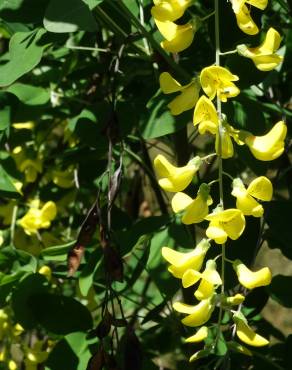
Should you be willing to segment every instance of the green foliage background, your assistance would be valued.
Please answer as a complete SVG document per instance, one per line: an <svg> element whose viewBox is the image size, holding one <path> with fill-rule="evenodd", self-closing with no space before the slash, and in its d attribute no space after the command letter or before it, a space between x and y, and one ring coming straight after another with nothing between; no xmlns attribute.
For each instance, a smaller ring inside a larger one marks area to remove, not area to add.
<svg viewBox="0 0 292 370"><path fill-rule="evenodd" d="M183 340L188 334L171 307L171 300L180 287L179 282L170 277L160 252L162 246L191 249L202 235L203 229L186 227L169 211L169 200L157 184L151 160L156 153L166 153L180 164L185 164L191 155L199 155L213 151L213 138L198 137L191 126L192 111L173 117L167 108L168 99L159 89L158 77L161 72L169 71L181 82L188 82L204 67L214 62L213 17L200 25L192 45L175 60L161 49L159 42L161 38L151 18L152 1L118 0L0 0L0 183L1 207L12 203L14 212L10 214L5 209L1 214L1 231L4 240L0 250L0 308L9 307L12 322L21 324L25 330L21 337L21 345L32 343L36 339L52 340L55 344L42 368L47 370L120 369L130 370L179 369L291 369L292 335L285 336L276 325L261 318L260 312L270 297L285 307L292 308L292 276L275 275L270 288L257 288L247 296L245 313L253 324L261 329L261 334L273 336L271 348L255 350L252 359L227 349L225 342L218 350L218 356L195 364L188 364L188 358L196 349L196 345L186 345ZM292 210L291 123L292 40L291 5L288 0L271 1L266 12L256 12L256 22L261 23L264 31L273 25L283 36L281 52L286 58L280 68L268 73L258 72L251 61L234 55L226 56L223 61L240 79L241 93L236 101L230 101L223 107L230 121L235 127L247 129L257 135L263 134L282 118L288 123L287 151L274 162L256 162L246 148L236 146L236 159L226 160L224 165L232 175L243 173L247 179L254 175L267 175L274 184L274 200L265 206L264 227L257 220L248 218L246 232L227 249L227 258L239 258L249 265L253 264L262 245L280 249L285 258L292 259L291 214ZM50 229L40 231L38 237L25 235L17 221L28 211L28 201L38 197L44 202L51 200L57 204L58 213ZM232 49L238 44L260 41L261 34L252 40L237 28L230 4L221 0L221 43L223 51ZM43 169L33 183L26 183L14 160L13 149L21 145L28 158L43 160ZM85 253L77 272L68 278L67 254L81 238L85 248ZM57 186L49 175L54 169L64 171L74 167L74 186L66 189ZM207 182L217 177L217 164L204 165L192 187L196 189L201 179ZM213 1L196 1L189 10L201 19L213 11ZM91 216L88 229L80 229L94 203L98 205L98 220ZM42 265L49 265L54 275L50 281L37 272ZM34 122L34 129L17 129L12 123ZM227 205L231 205L230 182L228 178L224 187ZM227 289L234 289L235 277L227 270ZM24 182L21 195L16 189L15 181ZM183 293L186 302L192 298L186 289ZM0 369L7 369L8 362L0 362ZM21 363L21 355L11 354ZM218 193L215 186L213 197Z"/></svg>

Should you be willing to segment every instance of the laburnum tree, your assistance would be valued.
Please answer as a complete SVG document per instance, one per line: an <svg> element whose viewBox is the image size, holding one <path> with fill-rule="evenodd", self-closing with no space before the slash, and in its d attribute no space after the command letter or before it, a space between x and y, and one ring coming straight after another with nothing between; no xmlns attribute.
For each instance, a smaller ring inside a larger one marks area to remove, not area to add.
<svg viewBox="0 0 292 370"><path fill-rule="evenodd" d="M280 307L292 308L291 247L292 178L291 153L291 3L287 0L39 0L0 1L0 325L0 370L83 370L276 369L291 369L292 321Z"/></svg>

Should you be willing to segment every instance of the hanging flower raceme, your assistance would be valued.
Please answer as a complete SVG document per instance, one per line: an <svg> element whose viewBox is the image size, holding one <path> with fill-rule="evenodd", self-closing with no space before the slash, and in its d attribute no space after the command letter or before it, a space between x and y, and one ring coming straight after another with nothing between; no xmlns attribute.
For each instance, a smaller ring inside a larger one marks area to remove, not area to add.
<svg viewBox="0 0 292 370"><path fill-rule="evenodd" d="M270 269L267 267L265 267L255 272L252 271L239 260L235 260L233 264L233 268L235 271L237 275L239 281L245 288L252 289L263 286L269 285L271 282L272 277Z"/></svg>
<svg viewBox="0 0 292 370"><path fill-rule="evenodd" d="M168 107L173 115L178 115L185 111L192 109L195 106L199 96L200 85L197 79L195 79L188 84L183 86L177 81L167 72L163 72L160 76L159 81L161 90L166 94L170 94L176 92L180 92L180 94L169 103Z"/></svg>
<svg viewBox="0 0 292 370"><path fill-rule="evenodd" d="M234 240L238 239L242 233L245 227L245 219L243 214L241 210L237 209L231 209L223 210L218 206L212 213L204 218L210 222L209 226L206 231L207 238L213 239L217 244L221 244L225 243L228 237Z"/></svg>
<svg viewBox="0 0 292 370"><path fill-rule="evenodd" d="M242 313L238 312L233 315L233 319L236 325L236 333L239 339L243 342L251 346L258 347L260 347L265 346L269 344L269 341L265 338L254 332L250 326L249 326L247 321L245 317L244 317Z"/></svg>
<svg viewBox="0 0 292 370"><path fill-rule="evenodd" d="M261 45L257 47L253 48L249 48L244 44L237 46L237 50L239 54L243 56L252 60L257 68L262 71L269 71L274 69L283 61L283 57L275 53L278 49L280 45L281 41L281 36L274 28L270 28L267 33L265 39Z"/></svg>
<svg viewBox="0 0 292 370"><path fill-rule="evenodd" d="M49 201L44 204L42 208L40 208L40 200L35 200L31 203L31 207L29 210L19 221L19 224L24 230L27 235L36 234L39 229L44 228L49 228L52 220L56 217L57 211L56 205L53 201Z"/></svg>
<svg viewBox="0 0 292 370"><path fill-rule="evenodd" d="M190 46L193 41L196 29L194 24L190 22L182 25L177 25L176 23L169 21L161 21L155 18L154 19L157 27L162 35L166 39L161 42L161 47L166 51L173 53L177 53L182 51L186 49Z"/></svg>
<svg viewBox="0 0 292 370"><path fill-rule="evenodd" d="M257 202L254 198L264 201L269 201L272 199L273 191L272 182L271 184L270 180L263 176L260 176L251 182L247 189L245 187L241 179L237 178L233 180L233 189L231 194L236 197L236 207L242 211L244 215L251 215L255 217L261 217L264 212L262 205Z"/></svg>
<svg viewBox="0 0 292 370"><path fill-rule="evenodd" d="M200 76L200 80L202 88L208 97L213 100L217 94L222 102L226 102L228 98L234 97L238 95L240 91L233 82L239 80L238 76L234 75L227 69L223 67L217 66L211 66L204 68L201 72Z"/></svg>
<svg viewBox="0 0 292 370"><path fill-rule="evenodd" d="M235 14L238 26L243 32L250 35L254 35L258 33L259 31L258 27L257 26L253 20L250 14L250 11L246 4L251 5L261 10L265 9L268 3L268 0L231 0L232 4L232 7Z"/></svg>
<svg viewBox="0 0 292 370"><path fill-rule="evenodd" d="M196 157L189 161L188 165L181 167L177 167L171 164L163 155L159 154L154 160L154 167L158 177L160 178L158 182L161 187L165 190L171 192L179 192L185 189L191 182L195 174L199 169L202 163L201 157Z"/></svg>
<svg viewBox="0 0 292 370"><path fill-rule="evenodd" d="M154 5L151 9L151 13L154 18L160 21L174 21L182 17L186 9L190 6L192 1L190 0L154 0Z"/></svg>
<svg viewBox="0 0 292 370"><path fill-rule="evenodd" d="M256 158L263 161L270 161L275 159L279 157L283 153L284 149L284 142L287 132L287 126L283 121L279 121L266 135L260 136L255 136L250 133L245 131L241 131L243 140L250 150L254 156Z"/></svg>
<svg viewBox="0 0 292 370"><path fill-rule="evenodd" d="M178 302L173 303L173 309L180 313L188 314L188 316L182 319L182 323L187 326L194 327L200 326L206 323L210 318L213 311L215 307L212 297L207 299L201 300L198 304L194 305L189 305L184 303Z"/></svg>
<svg viewBox="0 0 292 370"><path fill-rule="evenodd" d="M198 190L197 197L193 199L185 193L179 192L174 195L171 202L172 208L175 213L182 211L184 211L183 213L182 222L187 225L202 222L207 215L209 210L208 206L212 204L212 199L209 194L210 189L208 185L203 183Z"/></svg>
<svg viewBox="0 0 292 370"><path fill-rule="evenodd" d="M201 269L205 256L207 252L210 247L210 244L207 239L202 239L198 245L190 252L179 252L167 247L162 247L162 255L165 260L170 263L168 270L174 277L178 278L183 279L185 273L189 270L193 270L198 271ZM198 281L200 277L196 280Z"/></svg>

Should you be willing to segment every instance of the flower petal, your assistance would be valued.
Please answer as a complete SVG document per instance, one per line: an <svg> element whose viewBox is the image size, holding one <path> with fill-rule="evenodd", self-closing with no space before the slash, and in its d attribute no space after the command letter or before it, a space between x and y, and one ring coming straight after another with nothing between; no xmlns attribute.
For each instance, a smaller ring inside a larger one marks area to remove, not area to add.
<svg viewBox="0 0 292 370"><path fill-rule="evenodd" d="M175 92L181 91L184 87L167 72L163 72L162 74L161 72L159 79L160 87L163 93L168 94Z"/></svg>
<svg viewBox="0 0 292 370"><path fill-rule="evenodd" d="M255 289L253 288L269 285L271 282L272 277L270 269L267 267L265 267L255 272L252 271L245 266L240 260L236 260L233 264L233 267L237 275L239 282L245 287L249 289Z"/></svg>
<svg viewBox="0 0 292 370"><path fill-rule="evenodd" d="M177 192L172 199L171 204L173 211L176 213L181 211L188 207L193 201L193 199L189 196L186 194L182 192Z"/></svg>
<svg viewBox="0 0 292 370"><path fill-rule="evenodd" d="M190 337L186 338L185 341L187 343L197 343L202 341L207 338L208 334L208 328L206 326L202 326L195 334Z"/></svg>
<svg viewBox="0 0 292 370"><path fill-rule="evenodd" d="M247 193L258 199L262 200L263 201L269 201L272 199L273 191L273 187L271 182L268 178L264 176L260 176L252 181L248 187L247 189Z"/></svg>
<svg viewBox="0 0 292 370"><path fill-rule="evenodd" d="M257 26L253 20L250 15L250 12L246 6L247 5L243 5L238 13L235 13L238 26L243 32L249 35L254 35L258 33L259 31L258 27Z"/></svg>
<svg viewBox="0 0 292 370"><path fill-rule="evenodd" d="M201 277L201 273L197 271L192 269L189 269L183 274L182 279L182 284L184 288L187 288L193 285L197 282L198 282Z"/></svg>
<svg viewBox="0 0 292 370"><path fill-rule="evenodd" d="M275 124L273 128L265 135L261 136L254 136L251 134L247 134L244 141L251 151L254 156L258 159L264 161L268 161L273 160L279 157L283 153L284 149L284 140L286 136L287 132L287 127L283 121L279 121L279 122Z"/></svg>
<svg viewBox="0 0 292 370"><path fill-rule="evenodd" d="M178 115L184 112L193 108L198 100L200 87L199 87L197 82L193 81L189 86L184 88L180 94L168 104L168 107L173 115Z"/></svg>
<svg viewBox="0 0 292 370"><path fill-rule="evenodd" d="M235 318L234 319L235 323L236 321L236 333L239 339L250 346L259 347L265 346L269 344L269 341L265 338L254 332L247 323L242 320Z"/></svg>

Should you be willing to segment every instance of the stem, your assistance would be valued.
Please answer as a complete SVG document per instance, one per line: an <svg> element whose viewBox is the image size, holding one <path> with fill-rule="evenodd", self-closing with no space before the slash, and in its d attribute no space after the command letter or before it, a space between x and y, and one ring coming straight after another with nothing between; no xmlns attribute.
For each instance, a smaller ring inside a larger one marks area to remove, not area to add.
<svg viewBox="0 0 292 370"><path fill-rule="evenodd" d="M218 131L219 146L218 155L218 172L219 186L219 190L220 204L224 210L223 187L223 174L222 151L222 136L223 132L222 121L222 112L221 105L220 94L217 93L217 103L216 101L217 108L217 112L219 120ZM219 0L215 0L215 45L216 55L215 62L216 66L220 66L220 39L219 16ZM221 277L222 281L221 292L222 296L225 292L225 257L225 244L222 244L222 249L221 256L222 254L221 265ZM220 335L220 331L221 323L223 316L223 309L222 304L220 304L218 320L217 327L217 335L215 341L214 347L216 348Z"/></svg>
<svg viewBox="0 0 292 370"><path fill-rule="evenodd" d="M17 215L18 210L18 206L16 204L13 208L12 218L11 218L10 235L10 245L13 246L14 246L14 240L15 230Z"/></svg>
<svg viewBox="0 0 292 370"><path fill-rule="evenodd" d="M237 49L235 49L233 50L224 52L220 52L220 54L221 56L235 54L238 52Z"/></svg>
<svg viewBox="0 0 292 370"><path fill-rule="evenodd" d="M213 11L213 12L202 18L200 18L200 21L203 21L201 22L205 21L214 15L215 15L215 11Z"/></svg>

